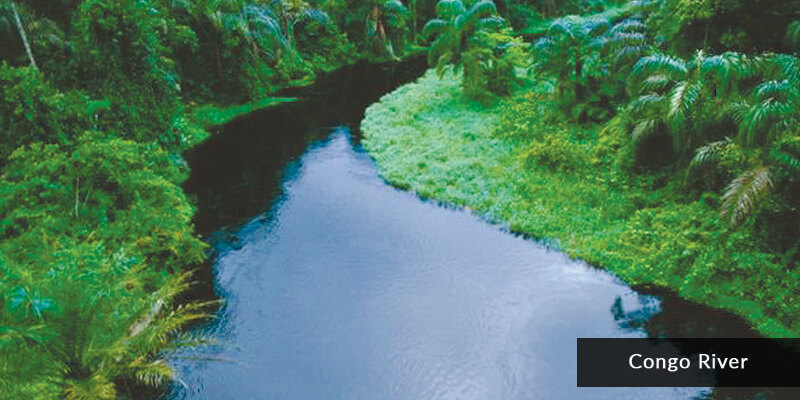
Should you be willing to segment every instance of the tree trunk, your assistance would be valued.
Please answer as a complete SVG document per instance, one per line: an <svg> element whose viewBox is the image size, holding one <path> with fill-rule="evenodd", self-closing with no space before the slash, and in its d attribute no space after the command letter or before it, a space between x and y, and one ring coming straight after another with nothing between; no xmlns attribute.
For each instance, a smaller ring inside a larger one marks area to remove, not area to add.
<svg viewBox="0 0 800 400"><path fill-rule="evenodd" d="M216 59L217 69L219 80L220 87L223 83L223 73L222 69L221 56L219 46L216 42L214 46Z"/></svg>
<svg viewBox="0 0 800 400"><path fill-rule="evenodd" d="M15 19L18 30L21 37L28 57L31 65L34 69L38 70L38 67L36 63L31 49L20 18L16 7L14 2L10 0L10 3Z"/></svg>

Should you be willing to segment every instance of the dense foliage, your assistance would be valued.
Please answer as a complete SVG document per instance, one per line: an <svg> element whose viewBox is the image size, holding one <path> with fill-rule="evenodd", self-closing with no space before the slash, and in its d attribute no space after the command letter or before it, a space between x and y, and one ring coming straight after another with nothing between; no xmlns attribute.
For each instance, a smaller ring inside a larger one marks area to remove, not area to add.
<svg viewBox="0 0 800 400"><path fill-rule="evenodd" d="M800 255L800 61L800 5L797 0L637 0L628 3L598 0L537 1L387 0L7 0L0 2L0 334L0 399L121 399L171 380L173 372L163 360L164 350L203 341L180 333L188 322L206 317L208 305L178 300L192 280L189 271L205 258L205 246L192 227L193 206L180 187L187 174L180 152L208 137L207 128L247 111L292 99L271 97L281 88L307 84L320 74L355 61L397 59L425 48L441 80L430 76L383 101L397 107L371 109L365 124L370 146L388 179L423 193L480 209L524 232L552 240L573 254L612 269L627 280L671 287L687 298L737 311L768 335L799 335L796 268Z"/></svg>
<svg viewBox="0 0 800 400"><path fill-rule="evenodd" d="M800 331L798 292L800 282L791 257L768 249L747 225L732 229L719 217L720 196L710 191L696 198L684 194L683 178L670 171L630 173L629 138L597 124L578 125L566 122L558 101L551 100L546 85L539 85L488 108L463 96L455 76L439 80L431 71L423 79L398 89L368 109L362 124L367 149L376 160L381 175L394 184L428 198L466 207L508 225L512 231L525 233L573 256L610 270L629 283L656 285L673 289L682 297L715 307L726 308L748 319L763 334L780 337L796 337Z"/></svg>
<svg viewBox="0 0 800 400"><path fill-rule="evenodd" d="M800 310L797 266L800 260L800 66L798 57L800 2L637 0L587 14L555 17L538 29L529 47L529 59L517 63L518 68L529 64L528 85L488 107L471 101L468 91L459 94L450 75L438 83L429 76L390 95L368 110L362 128L368 137L366 143L387 180L425 195L479 210L521 231L546 240L574 255L611 270L629 282L665 286L694 301L731 310L750 320L763 333L774 336L800 336Z"/></svg>

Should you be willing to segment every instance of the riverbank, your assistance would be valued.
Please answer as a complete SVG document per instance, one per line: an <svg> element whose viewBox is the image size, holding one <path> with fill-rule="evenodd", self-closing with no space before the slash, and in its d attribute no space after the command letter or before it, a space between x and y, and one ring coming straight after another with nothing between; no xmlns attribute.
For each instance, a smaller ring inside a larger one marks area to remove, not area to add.
<svg viewBox="0 0 800 400"><path fill-rule="evenodd" d="M458 80L450 74L440 81L430 70L424 77L389 94L367 109L361 128L364 133L364 145L377 164L379 172L388 182L424 197L475 210L490 219L508 225L511 230L540 239L572 256L609 270L631 285L651 285L671 289L682 297L709 306L728 310L747 319L761 334L773 337L794 337L800 334L800 303L795 296L800 290L798 275L784 266L776 255L758 251L744 230L731 230L718 220L719 197L707 193L696 199L682 192L682 179L667 173L629 174L617 154L624 151L623 140L598 125L572 125L553 117L547 97L533 89L489 107L462 98Z"/></svg>

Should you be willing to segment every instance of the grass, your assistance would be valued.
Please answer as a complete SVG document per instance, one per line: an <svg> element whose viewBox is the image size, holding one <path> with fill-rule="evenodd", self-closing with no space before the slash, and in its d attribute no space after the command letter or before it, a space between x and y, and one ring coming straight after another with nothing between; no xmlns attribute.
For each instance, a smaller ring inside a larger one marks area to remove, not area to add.
<svg viewBox="0 0 800 400"><path fill-rule="evenodd" d="M273 106L282 103L296 101L296 98L288 97L266 97L259 100L246 103L228 106L222 106L211 104L207 104L199 106L193 109L190 114L192 119L204 128L209 128L218 125L224 124L238 117L255 111Z"/></svg>
<svg viewBox="0 0 800 400"><path fill-rule="evenodd" d="M430 71L423 77L388 94L367 109L361 128L365 135L364 146L376 161L380 174L391 184L443 202L475 210L493 220L507 224L512 230L538 238L570 255L611 271L631 285L651 285L669 288L688 300L740 314L764 335L775 337L797 337L800 333L800 303L797 298L800 286L797 274L785 268L774 254L759 252L745 229L731 230L718 220L718 196L708 193L697 199L682 193L681 179L663 174L634 174L624 167L626 138L614 137L597 125L576 125L563 122L563 118L548 119L548 97L529 89L513 98L487 107L462 97L458 78L449 74L441 80Z"/></svg>

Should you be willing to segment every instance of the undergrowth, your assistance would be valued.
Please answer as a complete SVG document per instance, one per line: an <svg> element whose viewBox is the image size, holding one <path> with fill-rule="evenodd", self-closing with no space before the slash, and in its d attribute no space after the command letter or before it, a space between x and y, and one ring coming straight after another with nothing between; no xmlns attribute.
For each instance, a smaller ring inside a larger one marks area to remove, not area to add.
<svg viewBox="0 0 800 400"><path fill-rule="evenodd" d="M670 288L686 299L741 315L764 335L774 337L797 337L800 332L800 301L794 294L800 290L797 273L787 268L776 255L761 251L751 240L746 226L734 231L719 220L719 197L709 192L696 198L682 192L681 171L642 171L632 173L624 140L598 125L565 123L552 108L557 107L542 90L528 89L488 107L462 98L457 77L449 74L442 80L429 71L425 76L388 94L367 109L361 128L365 135L364 145L376 161L380 174L391 184L443 202L473 209L489 218L509 225L511 230L547 241L571 256L607 269L631 285L653 285Z"/></svg>

